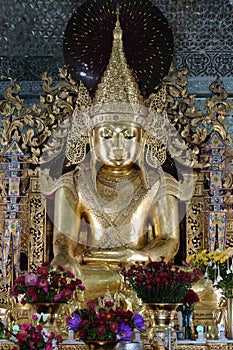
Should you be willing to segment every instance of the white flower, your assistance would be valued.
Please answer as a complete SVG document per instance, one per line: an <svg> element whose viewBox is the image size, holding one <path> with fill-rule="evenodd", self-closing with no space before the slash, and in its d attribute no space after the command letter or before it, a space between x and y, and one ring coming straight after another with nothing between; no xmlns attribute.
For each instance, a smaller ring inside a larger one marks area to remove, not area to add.
<svg viewBox="0 0 233 350"><path fill-rule="evenodd" d="M203 277L208 279L209 275L208 274L208 265L207 267L204 275L205 276Z"/></svg>
<svg viewBox="0 0 233 350"><path fill-rule="evenodd" d="M218 284L222 279L223 281L223 279L220 274L217 276L217 280Z"/></svg>
<svg viewBox="0 0 233 350"><path fill-rule="evenodd" d="M231 257L233 254L233 249L230 249L226 254L227 257Z"/></svg>
<svg viewBox="0 0 233 350"><path fill-rule="evenodd" d="M217 280L215 280L213 284L213 286L217 286L218 284Z"/></svg>

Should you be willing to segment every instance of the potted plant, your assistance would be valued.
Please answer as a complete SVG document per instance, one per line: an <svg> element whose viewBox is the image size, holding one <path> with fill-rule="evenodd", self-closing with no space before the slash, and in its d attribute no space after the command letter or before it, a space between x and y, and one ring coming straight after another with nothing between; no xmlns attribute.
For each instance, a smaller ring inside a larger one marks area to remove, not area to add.
<svg viewBox="0 0 233 350"><path fill-rule="evenodd" d="M228 339L233 339L233 250L230 246L228 249L222 250L219 249L211 251L204 250L199 253L189 256L188 260L192 265L194 267L200 269L203 273L205 279L212 281L213 287L226 299L227 323L226 335Z"/></svg>
<svg viewBox="0 0 233 350"><path fill-rule="evenodd" d="M141 298L144 303L181 303L189 290L199 279L202 272L197 268L190 269L190 265L186 264L186 268L181 268L173 264L173 262L165 262L165 258L162 256L160 261L155 261L147 263L135 263L127 267L123 267L121 273L124 279L124 282L129 284L137 294L138 297Z"/></svg>
<svg viewBox="0 0 233 350"><path fill-rule="evenodd" d="M114 347L118 341L128 340L132 340L134 335L134 330L145 331L145 323L142 316L129 310L125 312L120 306L114 306L113 301L105 302L103 306L96 305L94 302L88 300L86 308L80 309L73 313L73 317L66 320L69 328L77 333L78 338L88 344L93 345L102 345L106 342L111 343Z"/></svg>
<svg viewBox="0 0 233 350"><path fill-rule="evenodd" d="M71 271L65 269L62 265L54 266L46 262L39 266L35 270L22 275L16 279L14 284L10 290L10 295L20 301L24 305L27 303L31 304L34 310L39 314L45 314L49 315L46 326L51 331L57 331L56 320L57 316L61 307L69 301L76 293L83 292L85 289L80 279L75 277Z"/></svg>
<svg viewBox="0 0 233 350"><path fill-rule="evenodd" d="M75 291L79 291L81 292L85 290L80 279L75 277L71 271L67 270L61 265L59 265L56 267L45 261L41 266L38 266L35 270L22 275L16 279L13 285L10 290L10 296L17 298L21 297L21 304L30 303L65 303L69 301L73 296Z"/></svg>
<svg viewBox="0 0 233 350"><path fill-rule="evenodd" d="M58 344L62 342L63 340L61 336L57 335L53 332L51 332L43 326L43 323L35 313L32 317L32 323L24 324L20 325L18 331L13 333L9 332L7 333L13 334L9 340L14 342L17 345L12 347L12 350L19 350L17 349L24 350L32 349L51 350L58 350Z"/></svg>
<svg viewBox="0 0 233 350"><path fill-rule="evenodd" d="M192 286L198 281L202 272L197 269L190 269L190 267L187 263L183 268L174 265L173 262L166 262L163 256L160 261L155 261L147 263L145 262L140 263L136 262L128 266L122 268L121 273L124 279L124 283L128 284L136 293L145 305L144 315L146 320L148 332L148 337L155 348L158 342L159 337L164 336L169 329L173 332L174 317L176 314L176 309ZM158 338L154 337L157 333Z"/></svg>

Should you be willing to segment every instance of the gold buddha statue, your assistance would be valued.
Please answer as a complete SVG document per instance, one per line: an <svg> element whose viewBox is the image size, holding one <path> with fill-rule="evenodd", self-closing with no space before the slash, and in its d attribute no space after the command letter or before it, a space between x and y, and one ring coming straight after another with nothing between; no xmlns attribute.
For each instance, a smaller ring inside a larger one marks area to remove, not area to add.
<svg viewBox="0 0 233 350"><path fill-rule="evenodd" d="M122 33L118 15L113 35L113 43L111 56L108 65L89 108L82 109L78 106L74 109L72 126L67 143L66 156L71 164L77 164L76 169L63 175L55 184L49 193L55 193L53 250L54 254L53 264L61 264L79 276L86 287L85 299L96 298L104 295L107 287L113 293L120 289L122 282L118 271L122 266L137 261L150 261L159 260L162 255L168 260L173 259L180 247L178 199L189 200L192 194L188 188L188 194L174 177L162 171L161 165L166 160L167 138L168 133L166 117L146 108L132 72L127 64L123 46ZM89 152L86 151L89 144Z"/></svg>

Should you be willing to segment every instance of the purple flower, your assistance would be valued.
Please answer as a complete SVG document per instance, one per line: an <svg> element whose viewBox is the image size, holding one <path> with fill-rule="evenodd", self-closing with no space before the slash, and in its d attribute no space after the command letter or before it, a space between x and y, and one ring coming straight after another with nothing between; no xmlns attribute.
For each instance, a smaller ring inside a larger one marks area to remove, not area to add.
<svg viewBox="0 0 233 350"><path fill-rule="evenodd" d="M131 340L134 333L131 327L127 324L123 322L122 322L119 327L117 337L116 335L116 340L123 340L121 341Z"/></svg>
<svg viewBox="0 0 233 350"><path fill-rule="evenodd" d="M146 331L145 327L145 323L144 319L140 314L136 313L134 313L133 318L134 324L136 328L140 331Z"/></svg>
<svg viewBox="0 0 233 350"><path fill-rule="evenodd" d="M68 321L68 326L70 330L77 331L78 328L81 322L81 321L80 317L76 314L74 312L73 317L74 318L70 318Z"/></svg>
<svg viewBox="0 0 233 350"><path fill-rule="evenodd" d="M41 288L46 292L48 292L49 288L49 284L47 280L45 278L41 278L38 283L38 287Z"/></svg>
<svg viewBox="0 0 233 350"><path fill-rule="evenodd" d="M38 276L34 273L28 273L25 277L25 284L29 286L33 286L37 285L38 280Z"/></svg>
<svg viewBox="0 0 233 350"><path fill-rule="evenodd" d="M62 295L59 293L58 295L57 293L54 297L54 301L56 302L61 300Z"/></svg>

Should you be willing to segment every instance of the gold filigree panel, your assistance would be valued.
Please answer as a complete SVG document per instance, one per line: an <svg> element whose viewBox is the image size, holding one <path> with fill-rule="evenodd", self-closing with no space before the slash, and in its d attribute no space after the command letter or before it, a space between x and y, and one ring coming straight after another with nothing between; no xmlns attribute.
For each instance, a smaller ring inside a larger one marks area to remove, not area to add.
<svg viewBox="0 0 233 350"><path fill-rule="evenodd" d="M46 233L45 229L46 225L46 210L45 199L39 194L35 194L30 196L30 219L31 223L30 230L30 235L28 251L30 252L29 257L29 269L31 270L40 265L41 265L44 260L46 251Z"/></svg>

